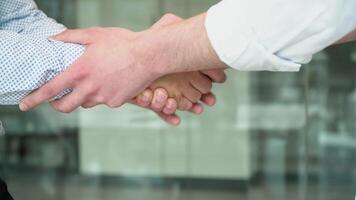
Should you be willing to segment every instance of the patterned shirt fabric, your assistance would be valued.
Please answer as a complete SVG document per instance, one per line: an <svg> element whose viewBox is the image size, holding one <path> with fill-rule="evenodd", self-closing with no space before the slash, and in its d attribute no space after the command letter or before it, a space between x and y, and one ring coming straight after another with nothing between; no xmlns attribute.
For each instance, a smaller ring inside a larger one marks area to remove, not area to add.
<svg viewBox="0 0 356 200"><path fill-rule="evenodd" d="M52 19L47 17L43 12L39 10L33 0L0 0L0 94L0 105L16 105L27 95L40 87L70 66L85 50L83 46L76 44L66 44L57 41L49 40L48 37L64 31L66 28Z"/></svg>

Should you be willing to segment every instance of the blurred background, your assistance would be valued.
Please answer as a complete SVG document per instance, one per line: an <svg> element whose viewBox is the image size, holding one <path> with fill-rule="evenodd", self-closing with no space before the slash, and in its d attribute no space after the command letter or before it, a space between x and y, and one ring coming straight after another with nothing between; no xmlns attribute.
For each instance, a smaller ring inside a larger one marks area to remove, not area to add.
<svg viewBox="0 0 356 200"><path fill-rule="evenodd" d="M217 86L213 89L219 99L215 108L207 108L205 114L200 117L182 113L184 122L177 128L170 127L159 120L153 113L129 105L116 110L100 107L90 110L79 110L69 115L55 113L47 104L30 113L20 113L16 107L0 107L0 118L7 132L5 136L0 136L0 176L8 182L10 190L16 200L26 199L49 200L117 200L234 200L264 199L269 200L330 200L353 199L356 193L356 46L354 42L347 45L332 47L317 55L312 63L303 67L300 73L237 72L230 69L228 82L222 86ZM39 6L50 16L72 28L92 26L119 26L139 31L147 28L168 11L185 18L206 10L219 0L36 0Z"/></svg>

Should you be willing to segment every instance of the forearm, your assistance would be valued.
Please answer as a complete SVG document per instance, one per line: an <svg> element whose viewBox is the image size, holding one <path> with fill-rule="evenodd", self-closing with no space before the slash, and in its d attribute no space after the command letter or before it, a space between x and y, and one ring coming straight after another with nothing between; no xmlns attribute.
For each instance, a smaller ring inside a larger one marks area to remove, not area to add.
<svg viewBox="0 0 356 200"><path fill-rule="evenodd" d="M82 54L83 48L77 45L67 44L65 45L60 42L48 41L50 40L34 35L21 35L13 32L5 31L0 31L0 50L1 54L0 58L1 62L0 69L0 104L7 105L18 104L20 100L34 90L38 88L63 71Z"/></svg>
<svg viewBox="0 0 356 200"><path fill-rule="evenodd" d="M49 18L41 11L37 9L36 4L31 0L2 0L0 3L0 58L0 104L18 104L20 100L32 91L37 89L54 77L63 71L68 67L83 53L84 49L81 45L69 44L64 44L61 42L47 40L49 36L62 32L66 27Z"/></svg>
<svg viewBox="0 0 356 200"><path fill-rule="evenodd" d="M308 63L314 54L335 43L356 28L355 12L356 6L356 1L352 0L329 1L317 0L280 1L276 0L265 1L261 0L223 0L209 10L208 14L204 14L164 28L151 30L147 32L149 44L142 46L146 55L146 63L151 62L153 70L160 69L170 73L180 71L185 71L216 68L222 68L227 66L244 71L298 71L302 64ZM341 42L349 41L354 39L354 33L346 37ZM306 3L310 6L305 7Z"/></svg>
<svg viewBox="0 0 356 200"><path fill-rule="evenodd" d="M356 41L356 30L353 31L353 32L347 35L336 43L337 44L341 44L350 42L355 41Z"/></svg>
<svg viewBox="0 0 356 200"><path fill-rule="evenodd" d="M202 14L184 21L157 29L151 29L141 33L141 39L139 39L138 52L142 55L144 63L149 63L149 66L151 66L161 74L167 74L181 72L223 68L227 68L227 66L219 59L210 42L204 25L206 14Z"/></svg>

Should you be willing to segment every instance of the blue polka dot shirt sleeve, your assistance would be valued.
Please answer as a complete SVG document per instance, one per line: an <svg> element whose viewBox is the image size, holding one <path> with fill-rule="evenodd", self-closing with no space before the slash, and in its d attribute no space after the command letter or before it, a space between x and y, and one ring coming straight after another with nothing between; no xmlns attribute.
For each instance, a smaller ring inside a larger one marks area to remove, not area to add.
<svg viewBox="0 0 356 200"><path fill-rule="evenodd" d="M61 42L49 40L48 37L66 30L64 26L47 17L42 11L38 10L33 0L0 0L0 94L0 104L5 105L13 105L17 104L27 95L43 85L70 66L74 61L80 57L85 50L83 46L75 44L65 44Z"/></svg>

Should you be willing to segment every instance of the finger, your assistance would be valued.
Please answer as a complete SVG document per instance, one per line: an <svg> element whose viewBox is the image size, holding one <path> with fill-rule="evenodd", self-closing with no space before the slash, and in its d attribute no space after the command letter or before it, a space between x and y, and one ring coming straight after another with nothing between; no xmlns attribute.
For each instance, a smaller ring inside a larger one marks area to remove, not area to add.
<svg viewBox="0 0 356 200"><path fill-rule="evenodd" d="M146 90L142 92L142 93L138 95L136 99L135 104L139 105L137 106L145 107L145 108L150 106L151 103L153 98L153 93L151 89L146 89Z"/></svg>
<svg viewBox="0 0 356 200"><path fill-rule="evenodd" d="M183 21L183 19L173 14L169 14L171 13L167 14L166 14L151 27L153 29L154 29L166 26L174 23L179 23L177 22Z"/></svg>
<svg viewBox="0 0 356 200"><path fill-rule="evenodd" d="M192 108L193 104L193 103L186 98L184 97L182 97L178 103L178 106L179 110L184 111L188 111Z"/></svg>
<svg viewBox="0 0 356 200"><path fill-rule="evenodd" d="M178 104L176 100L172 98L169 98L167 101L167 102L162 112L165 114L170 115L174 114L176 111L178 107Z"/></svg>
<svg viewBox="0 0 356 200"><path fill-rule="evenodd" d="M88 101L90 102L86 102L81 106L86 109L87 109L95 107L97 105L99 105L95 102L94 102Z"/></svg>
<svg viewBox="0 0 356 200"><path fill-rule="evenodd" d="M151 109L157 112L161 112L166 104L168 98L168 94L166 90L162 88L158 88L154 90L152 103L151 104Z"/></svg>
<svg viewBox="0 0 356 200"><path fill-rule="evenodd" d="M184 96L190 101L193 103L194 103L198 102L201 98L202 97L202 93L200 92L196 89L195 89L193 85L190 86L193 88L188 89L183 91Z"/></svg>
<svg viewBox="0 0 356 200"><path fill-rule="evenodd" d="M74 90L73 92L63 97L62 99L51 102L51 106L56 110L63 113L68 113L72 112L79 107L85 102L85 95L79 90Z"/></svg>
<svg viewBox="0 0 356 200"><path fill-rule="evenodd" d="M200 92L200 93L205 94L210 92L212 88L212 81L206 76L202 74L197 74L199 75L195 78L191 80L191 82L192 86Z"/></svg>
<svg viewBox="0 0 356 200"><path fill-rule="evenodd" d="M174 126L178 126L179 125L181 121L180 117L175 114L171 115L169 115L162 113L157 113L159 117L169 124Z"/></svg>
<svg viewBox="0 0 356 200"><path fill-rule="evenodd" d="M209 106L214 106L216 103L216 98L214 94L212 93L207 93L209 94L204 94L201 99L202 102Z"/></svg>
<svg viewBox="0 0 356 200"><path fill-rule="evenodd" d="M72 73L70 68L50 81L39 89L32 93L26 97L21 101L19 106L21 111L27 111L34 108L40 104L51 99L63 91L67 89L72 87L74 84Z"/></svg>
<svg viewBox="0 0 356 200"><path fill-rule="evenodd" d="M193 104L192 108L189 110L191 113L198 114L198 115L203 113L204 112L204 108L203 105L199 104L201 103L196 103L194 104Z"/></svg>
<svg viewBox="0 0 356 200"><path fill-rule="evenodd" d="M204 70L200 72L204 74L207 76L214 82L219 83L223 83L225 82L227 78L224 70L220 69L216 69L212 70Z"/></svg>
<svg viewBox="0 0 356 200"><path fill-rule="evenodd" d="M25 111L32 109L42 103L51 99L59 94L63 91L70 88L74 88L77 81L84 78L82 77L85 76L86 70L83 70L87 64L88 57L86 53L77 60L66 70L51 80L46 84L37 90L26 97L21 101L19 106L20 110Z"/></svg>
<svg viewBox="0 0 356 200"><path fill-rule="evenodd" d="M96 28L93 28L89 29L80 29L66 30L54 36L53 36L49 38L60 41L67 43L74 43L86 45L91 43L91 36L90 32L94 32L92 31Z"/></svg>

